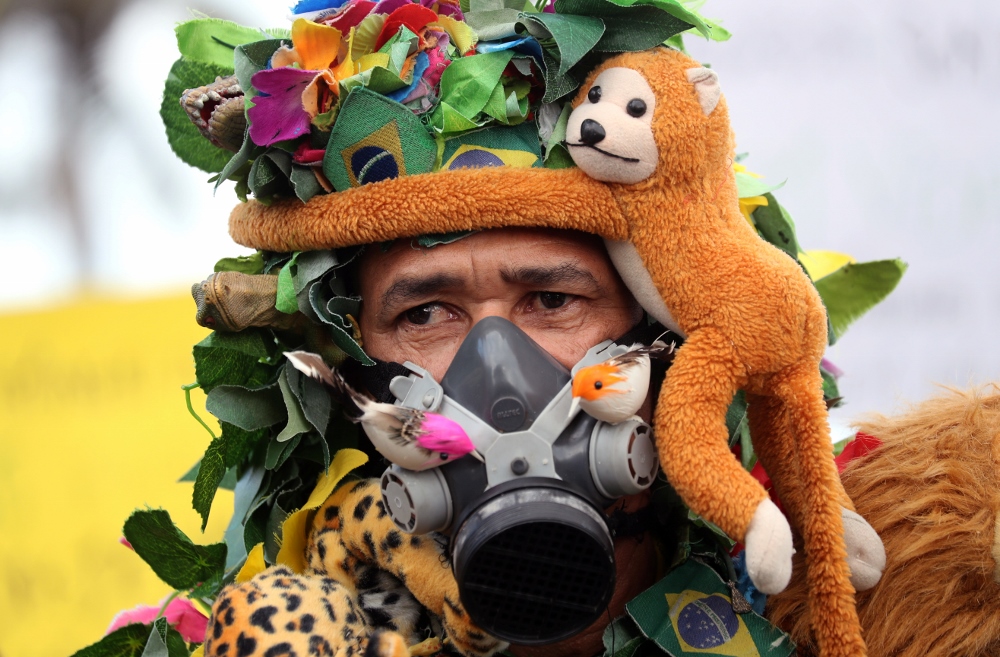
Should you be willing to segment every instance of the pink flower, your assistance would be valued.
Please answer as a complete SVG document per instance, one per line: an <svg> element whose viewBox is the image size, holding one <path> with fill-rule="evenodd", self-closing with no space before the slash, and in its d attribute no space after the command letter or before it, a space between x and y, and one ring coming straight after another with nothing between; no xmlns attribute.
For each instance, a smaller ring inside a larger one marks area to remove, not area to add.
<svg viewBox="0 0 1000 657"><path fill-rule="evenodd" d="M193 603L186 599L178 597L170 601L164 612L167 622L179 632L186 642L204 642L206 633L208 618L196 609ZM113 619L105 634L109 634L114 631L129 624L135 623L148 624L153 622L157 618L163 602L159 606L140 605L132 609L120 611Z"/></svg>

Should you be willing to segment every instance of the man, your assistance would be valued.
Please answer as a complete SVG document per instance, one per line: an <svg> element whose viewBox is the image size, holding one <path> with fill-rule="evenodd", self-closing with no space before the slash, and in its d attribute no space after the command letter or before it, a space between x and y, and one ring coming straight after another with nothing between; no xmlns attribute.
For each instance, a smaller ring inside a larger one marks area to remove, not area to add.
<svg viewBox="0 0 1000 657"><path fill-rule="evenodd" d="M510 228L476 233L451 243L428 248L413 248L409 240L398 240L387 250L368 248L357 267L359 291L363 300L359 321L364 349L372 357L391 362L413 361L426 369L440 381L469 330L484 317L503 316L525 332L568 370L596 343L624 335L642 319L644 313L618 276L599 237L573 231ZM575 637L556 644L535 647L515 646L510 650L519 657L563 657L595 655L601 651L603 631L610 619L623 614L624 604L653 583L656 572L655 542L641 534L616 539L614 556L618 567L616 589L606 615ZM615 504L615 508L631 512L649 504L648 494L644 493ZM642 410L648 420L650 401Z"/></svg>

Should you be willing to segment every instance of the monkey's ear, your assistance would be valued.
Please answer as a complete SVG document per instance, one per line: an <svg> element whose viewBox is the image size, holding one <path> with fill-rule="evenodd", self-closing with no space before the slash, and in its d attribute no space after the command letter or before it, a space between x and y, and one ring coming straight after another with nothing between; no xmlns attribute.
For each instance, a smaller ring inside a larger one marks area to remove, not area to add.
<svg viewBox="0 0 1000 657"><path fill-rule="evenodd" d="M693 85L697 94L699 102L705 115L710 115L717 105L721 97L721 88L719 84L718 77L716 73L710 69L703 67L688 69L686 72L688 81Z"/></svg>

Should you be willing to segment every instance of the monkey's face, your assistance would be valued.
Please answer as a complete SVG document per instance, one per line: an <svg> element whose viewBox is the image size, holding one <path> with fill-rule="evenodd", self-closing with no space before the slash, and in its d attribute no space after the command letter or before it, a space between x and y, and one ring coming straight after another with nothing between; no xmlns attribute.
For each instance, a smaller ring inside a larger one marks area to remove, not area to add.
<svg viewBox="0 0 1000 657"><path fill-rule="evenodd" d="M571 113L567 127L567 144L574 162L590 176L601 181L631 184L642 181L652 175L658 163L658 150L651 127L656 101L655 94L642 74L630 68L616 67L601 72L587 91L586 99Z"/></svg>

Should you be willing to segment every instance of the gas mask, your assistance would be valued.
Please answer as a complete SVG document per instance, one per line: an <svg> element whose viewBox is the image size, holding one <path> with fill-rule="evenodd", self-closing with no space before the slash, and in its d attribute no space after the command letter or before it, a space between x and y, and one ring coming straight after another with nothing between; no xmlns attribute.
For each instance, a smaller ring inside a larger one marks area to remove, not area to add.
<svg viewBox="0 0 1000 657"><path fill-rule="evenodd" d="M470 330L440 384L419 366L406 362L410 375L394 377L389 386L397 405L440 414L460 424L484 459L483 463L470 455L418 473L393 465L381 477L383 504L394 522L403 532L418 535L436 531L450 536L450 556L461 599L472 620L490 634L513 643L531 645L555 642L580 632L603 614L613 594L616 574L614 548L605 509L617 499L643 491L653 483L658 465L650 426L636 417L614 425L596 420L582 411L570 416L572 375L580 368L604 361L628 349L607 340L591 348L571 373L522 331L505 319L490 316Z"/></svg>

